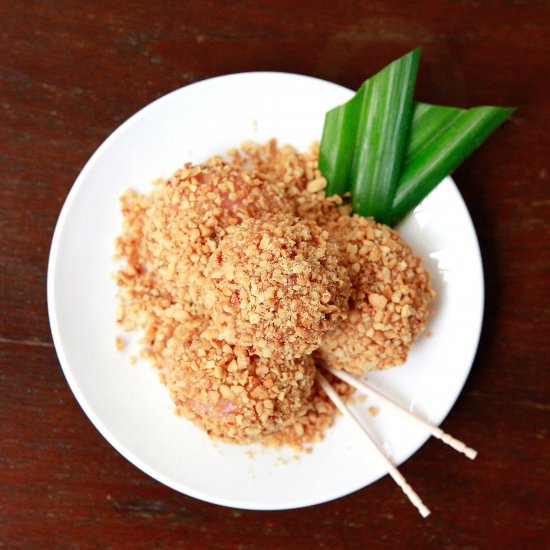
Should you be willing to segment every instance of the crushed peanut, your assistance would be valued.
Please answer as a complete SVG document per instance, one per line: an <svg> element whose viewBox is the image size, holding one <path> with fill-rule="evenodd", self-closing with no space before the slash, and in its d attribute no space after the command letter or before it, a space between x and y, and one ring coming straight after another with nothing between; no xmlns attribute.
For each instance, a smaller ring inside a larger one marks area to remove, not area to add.
<svg viewBox="0 0 550 550"><path fill-rule="evenodd" d="M345 199L325 196L326 182L318 168L318 144L303 154L272 140L263 145L245 143L226 160L216 157L199 166L187 164L166 180L156 180L154 190L145 196L128 190L121 199L124 233L116 240L116 256L126 261L115 277L119 290L116 322L125 331L141 331L141 356L158 369L161 381L167 385L178 414L188 418L214 438L236 443L259 441L267 445L290 445L299 449L321 439L335 416L335 407L315 381L315 361L357 372L370 368L384 368L403 362L415 338L425 326L429 315L428 303L433 296L427 271L393 230L353 215ZM328 379L342 397L349 398L352 388L326 373Z"/></svg>
<svg viewBox="0 0 550 550"><path fill-rule="evenodd" d="M347 315L350 287L347 272L338 262L338 250L335 244L328 241L328 233L312 221L302 221L297 218L281 214L259 219L249 218L220 240L217 251L211 256L206 268L205 304L212 313L213 322L220 330L220 337L227 342L240 345L263 357L300 357L318 348L323 334L339 320Z"/></svg>
<svg viewBox="0 0 550 550"><path fill-rule="evenodd" d="M359 374L368 370L380 370L404 363L414 341L425 328L431 313L429 304L435 295L430 285L430 274L423 266L420 258L413 255L410 246L405 243L396 231L371 219L354 216L341 218L326 225L332 237L341 247L341 263L349 268L352 287L349 315L325 334L318 353L320 360L347 371Z"/></svg>
<svg viewBox="0 0 550 550"><path fill-rule="evenodd" d="M208 319L199 324L195 323L191 329L183 325L177 326L173 337L181 343L174 353L165 357L163 365L171 395L179 414L191 420L214 438L241 443L257 441L267 434L275 432L293 421L295 416L311 393L314 377L313 360L308 356L297 359L280 359L276 361L249 354L236 355L239 350L216 339ZM227 367L236 361L239 369L230 371ZM281 401L277 397L281 391L285 391L285 399ZM221 377L213 371L216 367L221 367Z"/></svg>

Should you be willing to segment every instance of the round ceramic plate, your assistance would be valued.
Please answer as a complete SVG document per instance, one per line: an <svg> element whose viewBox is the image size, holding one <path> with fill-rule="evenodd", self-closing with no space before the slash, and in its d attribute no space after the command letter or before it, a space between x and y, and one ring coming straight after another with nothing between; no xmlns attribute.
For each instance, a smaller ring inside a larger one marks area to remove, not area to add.
<svg viewBox="0 0 550 550"><path fill-rule="evenodd" d="M54 343L67 381L86 414L105 438L133 464L157 480L178 491L209 502L241 508L270 510L302 507L331 500L368 486L387 472L378 457L354 426L341 417L309 454L298 454L289 449L265 449L258 445L244 447L214 442L188 421L175 416L166 388L159 383L157 373L143 361L131 366L127 360L137 349L115 350L115 338L121 334L115 325L115 288L111 276L117 267L112 263L113 241L121 229L118 197L129 187L147 193L153 179L167 176L186 162L199 162L248 140L262 142L271 138L304 149L321 136L325 111L347 100L353 92L335 84L300 75L261 72L222 76L184 87L157 100L130 118L101 145L80 173L62 209L53 238L48 273L48 306ZM470 216L454 183L448 177L398 228L431 270L437 295L436 312L428 329L432 336L419 339L404 366L368 376L370 383L401 403L438 424L445 418L461 391L475 355L481 327L483 307L483 274L478 244ZM426 441L428 434L383 406L374 418L365 410L376 402L368 400L353 407L394 462L400 465Z"/></svg>

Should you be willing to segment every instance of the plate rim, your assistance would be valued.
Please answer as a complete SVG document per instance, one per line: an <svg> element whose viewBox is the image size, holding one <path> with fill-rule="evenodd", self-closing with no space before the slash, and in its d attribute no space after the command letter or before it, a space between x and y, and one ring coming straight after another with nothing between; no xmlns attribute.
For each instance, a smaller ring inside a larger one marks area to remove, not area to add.
<svg viewBox="0 0 550 550"><path fill-rule="evenodd" d="M211 83L218 80L230 78L271 76L280 77L296 77L331 85L351 93L354 91L339 84L315 77L291 72L267 71L245 71L247 72L229 73L201 80L175 89L145 105L126 119L103 140L86 162L74 181L65 199L57 219L51 243L48 262L46 287L48 316L52 338L62 371L73 394L79 405L95 428L115 450L133 465L152 478L178 492L205 502L236 509L273 511L302 508L324 503L352 494L367 487L387 475L386 471L367 484L350 491L345 489L338 493L323 498L305 499L299 502L288 502L277 505L267 505L263 503L237 503L225 498L205 494L192 488L182 487L180 482L174 481L146 463L132 451L118 441L111 431L99 418L83 393L72 371L63 346L56 307L55 281L60 240L73 203L88 174L105 149L121 134L134 119L142 117L147 111L154 109L156 105L187 89ZM447 176L467 216L466 220L473 232L475 248L473 252L477 259L476 278L479 284L480 300L477 314L478 324L475 340L462 381L456 387L456 391L441 419L437 418L434 422L439 426L451 412L463 390L472 368L478 349L483 326L485 306L485 284L483 264L479 242L473 221L464 199L451 176ZM424 439L400 460L396 466L403 464L423 446L430 437L427 433Z"/></svg>

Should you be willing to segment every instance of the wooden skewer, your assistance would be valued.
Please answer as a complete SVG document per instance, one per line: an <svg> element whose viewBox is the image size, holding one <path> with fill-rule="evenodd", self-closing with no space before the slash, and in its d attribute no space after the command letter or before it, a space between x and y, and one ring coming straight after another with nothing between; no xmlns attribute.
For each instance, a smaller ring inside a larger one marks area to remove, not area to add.
<svg viewBox="0 0 550 550"><path fill-rule="evenodd" d="M323 375L317 369L316 376L318 381L323 389L331 400L345 417L351 420L363 433L384 462L388 469L390 475L416 508L424 518L430 515L430 511L425 505L403 476L378 445L366 429L358 420L348 408L337 393Z"/></svg>
<svg viewBox="0 0 550 550"><path fill-rule="evenodd" d="M415 421L429 431L432 435L456 450L462 453L472 460L477 457L477 451L467 446L461 441L444 432L441 428L416 415L381 393L375 390L354 376L344 371L338 370L333 367L325 366L324 368L338 378L351 385L361 392L378 400L392 407Z"/></svg>

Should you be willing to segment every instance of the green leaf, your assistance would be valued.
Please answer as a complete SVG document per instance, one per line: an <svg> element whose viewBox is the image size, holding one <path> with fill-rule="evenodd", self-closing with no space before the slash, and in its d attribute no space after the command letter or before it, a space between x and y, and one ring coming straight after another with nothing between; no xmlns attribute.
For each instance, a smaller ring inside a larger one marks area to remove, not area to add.
<svg viewBox="0 0 550 550"><path fill-rule="evenodd" d="M416 104L414 109L406 158L393 202L391 223L394 224L401 219L426 197L443 179L455 169L499 126L510 116L514 109L489 106L475 107L468 110L427 104Z"/></svg>
<svg viewBox="0 0 550 550"><path fill-rule="evenodd" d="M411 102L419 55L419 50L414 50L391 64L365 82L350 101L333 109L326 114L319 155L319 168L328 181L327 195L350 193L354 211L365 216L373 216L377 221L393 225L401 219L426 197L442 179L450 173L488 137L515 110L488 106L465 109Z"/></svg>
<svg viewBox="0 0 550 550"><path fill-rule="evenodd" d="M343 196L350 188L351 169L354 156L357 129L361 114L362 99L365 88L365 82L359 89L352 99L326 113L319 153L319 168L328 182L326 190L328 196L336 194Z"/></svg>
<svg viewBox="0 0 550 550"><path fill-rule="evenodd" d="M424 103L414 103L408 142L405 157L405 163L410 163L411 159L423 154L426 148L438 135L441 132L450 126L465 110L460 108L441 106L437 106Z"/></svg>
<svg viewBox="0 0 550 550"><path fill-rule="evenodd" d="M380 222L390 223L392 214L391 209L396 192L408 135L412 109L412 98L419 60L420 50L416 49L395 61L365 82L364 92L360 95L361 101L360 119L356 132L356 141L351 173L351 184L352 206L355 211L364 216L372 216Z"/></svg>

